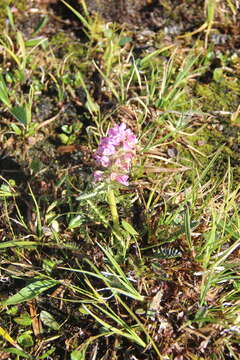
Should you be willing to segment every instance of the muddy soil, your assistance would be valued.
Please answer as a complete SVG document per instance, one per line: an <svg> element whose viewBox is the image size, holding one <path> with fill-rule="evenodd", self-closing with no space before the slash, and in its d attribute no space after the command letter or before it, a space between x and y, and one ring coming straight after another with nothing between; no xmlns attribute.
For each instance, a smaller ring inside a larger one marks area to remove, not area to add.
<svg viewBox="0 0 240 360"><path fill-rule="evenodd" d="M199 0L191 2L175 0L171 1L153 0L87 0L86 2L88 7L91 12L96 12L108 21L112 21L120 23L126 23L143 28L148 28L154 31L164 29L168 32L168 27L172 28L170 32L178 33L183 32L190 31L197 26L200 25L203 20L203 16L204 0Z"/></svg>

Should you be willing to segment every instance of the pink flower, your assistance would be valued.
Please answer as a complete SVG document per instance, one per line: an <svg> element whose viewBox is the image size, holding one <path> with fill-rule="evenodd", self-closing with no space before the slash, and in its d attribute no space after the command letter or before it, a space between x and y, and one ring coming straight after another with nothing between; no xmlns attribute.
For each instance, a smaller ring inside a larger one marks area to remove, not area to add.
<svg viewBox="0 0 240 360"><path fill-rule="evenodd" d="M128 175L119 175L115 173L111 173L110 177L112 181L113 180L114 180L118 182L123 185L128 186L129 184L128 179Z"/></svg>
<svg viewBox="0 0 240 360"><path fill-rule="evenodd" d="M103 173L104 175L103 171L95 171L94 174L94 178L97 182L102 180L103 178Z"/></svg>
<svg viewBox="0 0 240 360"><path fill-rule="evenodd" d="M128 186L128 174L130 170L133 157L135 156L136 150L137 139L133 132L125 126L127 124L121 123L120 125L116 125L109 129L107 137L103 137L101 140L98 148L94 155L95 160L97 165L101 167L106 168L105 171L97 171L93 174L96 181L101 181L105 180L116 181L124 185Z"/></svg>
<svg viewBox="0 0 240 360"><path fill-rule="evenodd" d="M103 155L103 156L98 155L94 158L96 159L96 163L101 166L104 167L108 167L110 164L110 159L106 156Z"/></svg>

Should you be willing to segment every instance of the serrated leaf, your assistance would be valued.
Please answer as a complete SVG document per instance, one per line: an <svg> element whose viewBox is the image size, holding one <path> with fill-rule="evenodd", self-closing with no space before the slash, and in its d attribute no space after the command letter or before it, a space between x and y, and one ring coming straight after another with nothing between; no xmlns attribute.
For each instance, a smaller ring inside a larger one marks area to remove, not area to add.
<svg viewBox="0 0 240 360"><path fill-rule="evenodd" d="M40 318L44 325L54 330L59 330L60 326L56 321L54 318L49 312L45 311L41 311L40 316Z"/></svg>
<svg viewBox="0 0 240 360"><path fill-rule="evenodd" d="M175 248L167 248L161 247L156 253L149 255L145 255L148 257L155 259L167 259L180 257L182 256L182 252L179 250Z"/></svg>
<svg viewBox="0 0 240 360"><path fill-rule="evenodd" d="M94 187L94 191L86 193L83 193L75 199L80 201L89 199L93 197L95 197L101 194L106 193L107 188L105 183L100 183L100 184Z"/></svg>
<svg viewBox="0 0 240 360"><path fill-rule="evenodd" d="M70 220L68 227L68 229L73 229L80 226L81 225L83 220L82 221L82 216L80 215L78 215L76 216Z"/></svg>
<svg viewBox="0 0 240 360"><path fill-rule="evenodd" d="M76 198L78 201L87 200L91 198L95 197L101 194L105 193L105 190L103 191L94 192L90 193L86 193Z"/></svg>
<svg viewBox="0 0 240 360"><path fill-rule="evenodd" d="M29 284L25 287L23 288L17 293L1 303L1 304L6 305L14 305L31 300L39 295L43 292L56 285L59 282L49 279L51 280L39 280Z"/></svg>

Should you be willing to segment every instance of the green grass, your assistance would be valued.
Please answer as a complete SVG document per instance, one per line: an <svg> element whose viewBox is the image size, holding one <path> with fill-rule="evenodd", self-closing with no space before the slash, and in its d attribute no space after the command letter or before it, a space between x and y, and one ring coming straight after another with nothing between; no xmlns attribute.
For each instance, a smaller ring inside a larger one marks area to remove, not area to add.
<svg viewBox="0 0 240 360"><path fill-rule="evenodd" d="M138 30L118 24L107 23L97 15L88 14L87 1L82 1L82 11L62 2L74 14L82 31L80 40L70 29L62 29L65 20L54 19L54 32L45 13L25 29L20 16L12 14L10 8L6 8L6 18L10 24L2 33L0 40L2 55L0 62L0 109L1 113L0 136L1 151L0 162L0 357L15 359L123 359L163 359L238 359L240 328L239 305L240 282L239 263L240 245L239 226L239 114L238 103L240 91L239 69L235 51L215 46L211 34L220 30L219 18L230 34L235 25L236 7L232 1L220 1L221 12L210 0L202 10L204 27L191 34L187 31L180 41L159 41L158 34L154 38L154 49L144 48L138 56ZM137 154L132 167L130 185L126 187L93 182L94 162L92 156L101 138L113 124L124 121L138 137Z"/></svg>

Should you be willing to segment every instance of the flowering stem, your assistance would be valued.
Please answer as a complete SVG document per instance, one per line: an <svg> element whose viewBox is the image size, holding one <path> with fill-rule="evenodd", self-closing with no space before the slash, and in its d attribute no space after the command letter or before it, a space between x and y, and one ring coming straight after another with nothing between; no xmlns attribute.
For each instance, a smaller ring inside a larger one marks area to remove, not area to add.
<svg viewBox="0 0 240 360"><path fill-rule="evenodd" d="M101 140L97 150L94 154L94 156L96 163L101 169L94 172L94 177L95 181L114 181L126 186L130 185L128 179L132 161L136 153L136 149L137 139L133 132L130 129L129 130L123 122L120 126L116 125L108 131L108 136L103 137Z"/></svg>
<svg viewBox="0 0 240 360"><path fill-rule="evenodd" d="M108 189L108 200L112 217L113 225L114 229L117 231L119 231L119 218L117 210L116 202L114 192L111 186L109 186Z"/></svg>

